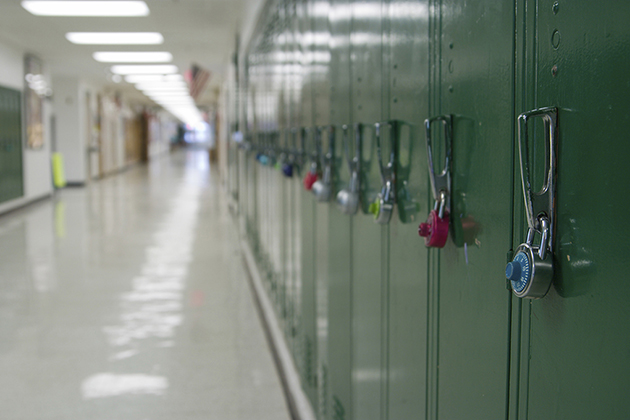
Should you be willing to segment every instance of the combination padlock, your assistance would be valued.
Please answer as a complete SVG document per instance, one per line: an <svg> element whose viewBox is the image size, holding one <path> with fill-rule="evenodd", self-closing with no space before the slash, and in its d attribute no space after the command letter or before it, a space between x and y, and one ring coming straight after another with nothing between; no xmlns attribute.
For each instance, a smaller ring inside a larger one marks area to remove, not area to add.
<svg viewBox="0 0 630 420"><path fill-rule="evenodd" d="M291 178L293 177L293 165L289 163L284 163L282 166L282 172L286 178Z"/></svg>
<svg viewBox="0 0 630 420"><path fill-rule="evenodd" d="M441 248L445 246L449 233L449 216L448 212L444 211L442 206L441 215L440 210L432 209L426 222L420 224L418 231L420 236L425 238L425 246L430 247Z"/></svg>
<svg viewBox="0 0 630 420"><path fill-rule="evenodd" d="M517 297L536 298L544 297L549 291L553 277L553 267L552 258L542 251L548 249L548 245L544 237L539 247L533 246L533 231L529 230L527 242L518 247L512 261L507 264L506 269L506 278L511 281L512 290ZM544 229L548 229L548 223L546 220L544 223L546 225Z"/></svg>
<svg viewBox="0 0 630 420"><path fill-rule="evenodd" d="M312 190L313 186L318 179L317 166L318 165L314 162L313 162L310 169L307 173L304 178L303 183L305 190L310 191Z"/></svg>

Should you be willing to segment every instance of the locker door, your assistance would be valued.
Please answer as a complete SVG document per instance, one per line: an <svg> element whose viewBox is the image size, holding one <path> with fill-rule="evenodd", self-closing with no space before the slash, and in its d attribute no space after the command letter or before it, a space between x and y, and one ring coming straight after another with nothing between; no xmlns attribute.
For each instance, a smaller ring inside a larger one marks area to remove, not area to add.
<svg viewBox="0 0 630 420"><path fill-rule="evenodd" d="M384 338L383 321L385 312L383 284L385 266L383 262L386 250L387 228L374 222L374 217L367 210L381 189L381 179L376 157L374 123L382 121L382 67L383 63L382 42L382 0L353 1L349 7L352 17L352 24L350 37L351 93L352 122L362 124L361 179L361 203L356 214L351 217L352 229L352 336L353 351L352 358L353 415L355 419L379 419L383 408L383 342Z"/></svg>
<svg viewBox="0 0 630 420"><path fill-rule="evenodd" d="M630 410L628 391L630 387L630 309L626 297L630 289L626 278L625 265L630 224L627 214L630 200L625 191L630 178L628 130L630 119L630 74L625 70L630 66L628 17L630 13L630 3L618 1L610 5L592 1L577 2L525 1L518 8L517 57L519 61L517 86L521 93L516 104L516 114L536 108L549 106L558 107L558 146L555 273L550 291L544 298L537 300L517 300L522 318L518 324L521 341L519 363L516 368L520 375L518 398L514 419L626 419ZM539 150L530 150L534 159L534 182L539 188L544 168ZM533 149L540 148L544 139L534 121L530 141ZM517 240L524 240L523 225L517 225ZM517 195L520 208L523 199Z"/></svg>
<svg viewBox="0 0 630 420"><path fill-rule="evenodd" d="M449 114L452 119L452 174L449 239L443 249L431 251L432 274L430 293L430 357L428 419L505 418L507 412L510 297L502 277L505 266L505 250L511 243L512 166L513 40L514 9L511 3L480 0L465 2L446 0L436 7L433 44L432 117ZM436 171L441 171L444 159L444 130L438 122L431 125L437 152Z"/></svg>
<svg viewBox="0 0 630 420"><path fill-rule="evenodd" d="M301 239L301 278L302 322L303 326L301 368L302 385L305 390L314 410L318 408L318 383L317 379L318 361L315 280L315 262L316 236L315 203L311 193L300 186ZM311 0L298 0L297 11L299 23L300 55L302 74L301 85L300 120L301 136L304 136L304 144L307 152L312 150L313 102L310 59L312 55L314 38L312 25ZM308 160L301 176L302 180L309 168Z"/></svg>
<svg viewBox="0 0 630 420"><path fill-rule="evenodd" d="M353 413L355 419L377 419L381 417L383 406L383 362L385 355L383 351L383 315L385 310L383 289L386 252L387 228L375 223L373 215L368 212L369 205L381 190L380 172L376 159L374 124L382 120L382 65L383 61L382 46L382 0L363 0L351 2L352 25L350 38L352 122L363 124L362 135L361 172L361 206L352 218L352 265L353 375Z"/></svg>
<svg viewBox="0 0 630 420"><path fill-rule="evenodd" d="M330 213L335 210L329 203L317 202L315 206L314 215L316 225L315 238L315 278L317 342L318 370L318 411L320 420L326 420L331 419L332 395L330 384L330 377L329 356L335 356L329 349L329 298L331 241L335 237L331 234L330 225ZM310 65L313 101L313 115L314 129L321 133L321 148L323 153L327 153L330 138L328 128L331 122L330 117L330 91L331 83L330 60L317 60L317 57L326 57L330 55L330 36L329 15L331 4L331 0L311 2L309 11L313 20L313 45ZM310 200L315 201L315 197L311 194Z"/></svg>
<svg viewBox="0 0 630 420"><path fill-rule="evenodd" d="M386 119L401 120L397 189L397 213L392 218L389 228L388 334L387 418L394 420L424 418L426 406L426 396L427 273L428 253L423 241L418 236L418 224L427 211L429 191L426 150L424 143L423 121L428 116L428 45L429 15L428 1L390 0L385 12L389 20L389 29L385 51L387 60L384 65L389 76L385 83L389 93L384 99Z"/></svg>
<svg viewBox="0 0 630 420"><path fill-rule="evenodd" d="M314 57L318 63L330 60L330 120L335 130L335 143L332 198L327 205L329 209L328 228L329 232L328 265L329 274L328 305L328 331L329 335L328 350L328 373L331 395L329 418L336 420L348 420L354 418L352 412L351 363L351 340L352 336L351 321L352 308L351 301L351 230L349 217L341 212L336 205L336 195L339 190L347 187L350 177L349 169L344 154L344 136L352 138L350 115L350 101L348 95L350 88L350 16L348 12L350 0L332 0L329 13L331 40L330 56L323 55Z"/></svg>
<svg viewBox="0 0 630 420"><path fill-rule="evenodd" d="M288 300L290 304L290 334L292 338L292 347L293 357L299 370L301 371L302 338L301 334L301 263L301 216L300 212L302 184L297 162L294 161L293 172L288 184L289 196L288 205L291 216L288 236L289 246L288 271L292 280ZM287 5L288 30L287 54L288 66L291 70L287 82L289 97L290 121L288 125L290 128L288 141L291 152L296 153L300 147L299 137L301 122L301 109L300 111L302 69L300 61L299 38L298 1L292 0ZM297 159L295 153L292 158Z"/></svg>

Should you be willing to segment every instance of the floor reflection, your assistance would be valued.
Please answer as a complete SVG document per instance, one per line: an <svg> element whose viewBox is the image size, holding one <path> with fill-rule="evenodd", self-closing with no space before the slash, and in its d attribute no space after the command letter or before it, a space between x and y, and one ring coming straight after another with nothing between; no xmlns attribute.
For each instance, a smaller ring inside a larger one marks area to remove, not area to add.
<svg viewBox="0 0 630 420"><path fill-rule="evenodd" d="M66 188L52 198L0 217L0 390L0 418L27 420L110 420L235 419L280 420L289 419L276 373L252 302L238 250L237 236L212 174L206 150L186 150L80 188Z"/></svg>

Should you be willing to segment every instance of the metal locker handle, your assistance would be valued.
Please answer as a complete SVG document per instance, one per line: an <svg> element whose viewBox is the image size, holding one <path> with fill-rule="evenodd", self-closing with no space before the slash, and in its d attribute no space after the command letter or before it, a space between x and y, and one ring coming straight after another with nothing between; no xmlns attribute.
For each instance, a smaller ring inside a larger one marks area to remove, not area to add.
<svg viewBox="0 0 630 420"><path fill-rule="evenodd" d="M336 200L339 208L344 214L351 215L355 214L358 210L360 202L360 182L362 135L363 125L359 123L354 125L355 143L355 153L353 158L349 150L349 127L346 125L342 126L343 134L343 141L346 160L350 171L350 179L348 187L338 192Z"/></svg>
<svg viewBox="0 0 630 420"><path fill-rule="evenodd" d="M556 216L557 143L558 131L558 108L549 107L534 110L521 114L518 119L518 142L521 177L528 228L526 242L519 246L512 261L506 265L506 276L511 282L513 292L518 297L535 299L544 297L549 291L554 273L554 264L553 259ZM545 181L540 191L534 192L532 188L529 154L529 140L528 121L533 118L541 118L544 124L545 140ZM541 239L540 245L534 245L535 233L540 233Z"/></svg>
<svg viewBox="0 0 630 420"><path fill-rule="evenodd" d="M425 237L425 246L430 247L440 248L444 247L448 238L451 190L452 138L452 115L442 115L425 120L426 139L428 162L428 168L432 191L435 202L434 208L430 213L426 222L420 224L418 231L420 236ZM440 174L436 173L433 155L433 143L431 135L431 125L435 122L441 122L444 128L445 154L444 168Z"/></svg>
<svg viewBox="0 0 630 420"><path fill-rule="evenodd" d="M375 136L377 151L377 155L382 185L382 188L375 202L371 204L370 211L374 214L376 222L380 224L387 224L391 219L396 201L396 166L397 148L398 126L398 121L392 121L388 122L375 124ZM383 163L383 158L381 140L381 129L385 124L390 130L390 147L389 160L385 166Z"/></svg>

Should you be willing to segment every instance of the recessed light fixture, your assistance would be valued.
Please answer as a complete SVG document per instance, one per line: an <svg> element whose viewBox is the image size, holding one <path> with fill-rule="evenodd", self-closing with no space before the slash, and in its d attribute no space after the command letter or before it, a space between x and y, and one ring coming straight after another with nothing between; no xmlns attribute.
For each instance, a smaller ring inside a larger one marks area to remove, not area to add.
<svg viewBox="0 0 630 420"><path fill-rule="evenodd" d="M180 74L158 75L149 75L145 74L143 75L130 75L125 77L125 81L133 84L137 83L154 82L163 82L182 81L184 77Z"/></svg>
<svg viewBox="0 0 630 420"><path fill-rule="evenodd" d="M191 96L187 93L181 93L161 94L145 93L145 95L152 99L169 100L177 98L180 99L186 99L190 97Z"/></svg>
<svg viewBox="0 0 630 420"><path fill-rule="evenodd" d="M154 83L143 83L135 85L136 89L143 91L161 91L170 90L168 91L177 90L189 90L186 84L182 82L170 82L168 83L164 83L160 84Z"/></svg>
<svg viewBox="0 0 630 420"><path fill-rule="evenodd" d="M145 16L149 15L149 9L144 1L22 1L22 7L32 14L39 16L99 16L103 17L110 16L116 17L131 16Z"/></svg>
<svg viewBox="0 0 630 420"><path fill-rule="evenodd" d="M173 74L178 72L177 66L173 65L115 65L111 67L111 72L115 74L127 75L134 74Z"/></svg>
<svg viewBox="0 0 630 420"><path fill-rule="evenodd" d="M160 33L154 32L71 32L66 34L66 38L71 42L75 44L90 45L154 45L161 44L165 41L163 37Z"/></svg>
<svg viewBox="0 0 630 420"><path fill-rule="evenodd" d="M96 61L108 63L167 63L172 61L173 57L171 53L167 52L93 52L93 57Z"/></svg>

